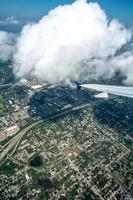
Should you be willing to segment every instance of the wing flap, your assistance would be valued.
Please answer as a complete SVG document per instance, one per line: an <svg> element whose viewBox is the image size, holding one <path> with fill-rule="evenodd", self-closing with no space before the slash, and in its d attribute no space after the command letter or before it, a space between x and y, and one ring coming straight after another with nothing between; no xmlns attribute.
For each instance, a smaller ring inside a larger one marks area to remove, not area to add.
<svg viewBox="0 0 133 200"><path fill-rule="evenodd" d="M94 96L97 98L101 98L108 99L108 93L104 92L100 93Z"/></svg>

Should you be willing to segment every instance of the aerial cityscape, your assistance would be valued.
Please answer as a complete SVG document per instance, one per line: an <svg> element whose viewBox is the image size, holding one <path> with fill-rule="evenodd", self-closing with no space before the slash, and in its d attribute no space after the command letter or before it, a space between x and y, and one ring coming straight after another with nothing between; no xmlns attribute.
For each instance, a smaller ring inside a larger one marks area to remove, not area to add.
<svg viewBox="0 0 133 200"><path fill-rule="evenodd" d="M106 4L104 0L92 1L79 0L73 1L54 1L50 3L44 3L42 0L30 2L13 0L12 4L7 0L1 0L3 4L0 10L0 200L47 200L133 200L133 73L132 69L133 65L133 31L131 22L133 18L133 4L128 0L127 3L121 3L121 10L125 7L129 10L124 13L125 17L115 10L120 2L119 0ZM31 6L31 12L27 9ZM42 6L45 6L42 12ZM22 14L20 11L22 6ZM114 7L114 11L110 10Z"/></svg>

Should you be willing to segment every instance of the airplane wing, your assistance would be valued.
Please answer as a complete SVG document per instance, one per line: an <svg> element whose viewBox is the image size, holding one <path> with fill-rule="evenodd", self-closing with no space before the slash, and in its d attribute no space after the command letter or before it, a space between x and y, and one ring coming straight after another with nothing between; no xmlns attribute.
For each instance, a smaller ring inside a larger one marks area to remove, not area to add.
<svg viewBox="0 0 133 200"><path fill-rule="evenodd" d="M106 85L94 84L84 84L80 85L81 89L82 87L85 88L93 90L99 91L102 92L94 97L101 98L108 98L108 94L112 94L120 96L128 97L133 98L133 87L119 86Z"/></svg>

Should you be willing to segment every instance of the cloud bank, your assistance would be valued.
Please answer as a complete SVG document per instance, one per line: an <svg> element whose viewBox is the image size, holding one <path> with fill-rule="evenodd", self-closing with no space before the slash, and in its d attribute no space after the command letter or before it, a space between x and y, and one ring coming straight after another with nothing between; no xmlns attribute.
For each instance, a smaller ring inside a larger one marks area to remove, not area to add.
<svg viewBox="0 0 133 200"><path fill-rule="evenodd" d="M34 77L42 81L47 81L52 83L56 83L64 81L84 80L88 80L91 78L97 79L102 76L109 78L119 69L124 74L127 76L126 83L133 83L133 78L131 77L133 61L133 55L132 51L117 55L123 46L131 40L132 35L131 31L125 28L123 24L116 20L109 20L106 15L106 14L97 3L89 3L85 0L78 0L71 4L60 6L52 10L37 23L28 24L24 26L17 40L15 47L15 52L13 55L13 66L14 72L18 78L30 77Z"/></svg>
<svg viewBox="0 0 133 200"><path fill-rule="evenodd" d="M0 60L5 62L11 59L13 54L15 50L15 42L16 38L14 34L5 32L6 31L0 31Z"/></svg>
<svg viewBox="0 0 133 200"><path fill-rule="evenodd" d="M23 22L17 19L13 16L9 16L11 17L7 17L6 19L0 20L0 25L17 25L22 23Z"/></svg>

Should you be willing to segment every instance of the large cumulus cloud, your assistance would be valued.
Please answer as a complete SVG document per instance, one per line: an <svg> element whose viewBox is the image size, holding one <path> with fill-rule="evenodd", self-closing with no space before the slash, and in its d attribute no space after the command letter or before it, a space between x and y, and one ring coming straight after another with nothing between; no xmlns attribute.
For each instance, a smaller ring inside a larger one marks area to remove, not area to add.
<svg viewBox="0 0 133 200"><path fill-rule="evenodd" d="M97 3L88 3L84 0L78 0L71 4L60 6L52 10L37 23L30 23L24 26L21 32L15 40L14 35L6 32L0 31L0 60L6 61L11 58L13 65L13 70L17 78L32 77L42 81L47 81L52 83L56 83L64 81L72 81L80 79L84 80L97 79L102 76L108 78L112 77L117 70L118 70L127 77L125 83L133 84L133 66L133 47L129 50L122 50L127 43L129 43L132 37L132 31L126 28L117 19L109 20L106 15L106 14Z"/></svg>
<svg viewBox="0 0 133 200"><path fill-rule="evenodd" d="M51 10L47 16L45 16L37 23L26 25L23 29L17 43L16 49L16 53L14 56L14 71L18 77L31 76L35 76L40 80L54 82L58 82L63 81L68 79L73 80L80 78L82 74L87 75L88 79L90 76L98 77L104 74L112 75L115 69L108 68L107 61L109 57L113 57L118 50L126 43L131 39L131 32L124 27L121 23L116 20L109 21L104 11L100 7L97 3L87 3L87 1L79 0L70 5L59 6L53 10Z"/></svg>

